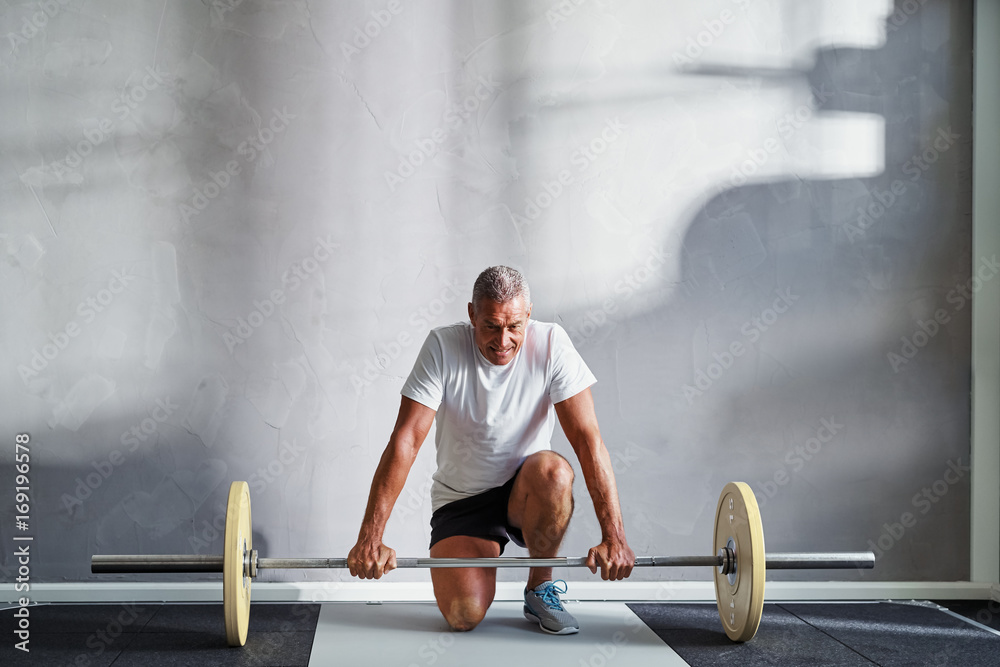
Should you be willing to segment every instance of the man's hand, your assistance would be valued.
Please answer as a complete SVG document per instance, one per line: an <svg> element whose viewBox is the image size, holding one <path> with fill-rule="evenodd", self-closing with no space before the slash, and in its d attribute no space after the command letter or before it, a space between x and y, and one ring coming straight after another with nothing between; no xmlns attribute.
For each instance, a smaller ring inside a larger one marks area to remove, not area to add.
<svg viewBox="0 0 1000 667"><path fill-rule="evenodd" d="M609 539L590 549L586 563L592 573L596 573L599 566L603 580L619 580L629 577L635 562L635 556L632 550L624 540L613 540Z"/></svg>
<svg viewBox="0 0 1000 667"><path fill-rule="evenodd" d="M351 575L366 579L379 579L384 574L396 568L396 554L394 550L384 545L381 540L373 541L367 541L359 540L349 553L347 560L348 567Z"/></svg>

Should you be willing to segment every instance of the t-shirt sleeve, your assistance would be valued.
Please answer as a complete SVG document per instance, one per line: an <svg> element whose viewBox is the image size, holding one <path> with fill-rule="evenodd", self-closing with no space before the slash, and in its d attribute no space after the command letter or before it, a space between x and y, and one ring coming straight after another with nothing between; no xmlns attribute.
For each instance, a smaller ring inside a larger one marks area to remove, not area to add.
<svg viewBox="0 0 1000 667"><path fill-rule="evenodd" d="M443 361L443 351L441 342L436 332L431 331L426 338L414 364L413 368L401 390L401 394L436 411L442 402L444 394Z"/></svg>
<svg viewBox="0 0 1000 667"><path fill-rule="evenodd" d="M572 397L596 383L596 378L574 346L568 335L562 327L555 325L551 333L551 379L549 395L553 404L558 403Z"/></svg>

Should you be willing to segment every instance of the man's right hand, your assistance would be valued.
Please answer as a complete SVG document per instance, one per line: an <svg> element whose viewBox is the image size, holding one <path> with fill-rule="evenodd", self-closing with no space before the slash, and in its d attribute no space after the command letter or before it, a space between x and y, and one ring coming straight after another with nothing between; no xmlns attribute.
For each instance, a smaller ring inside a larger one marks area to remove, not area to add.
<svg viewBox="0 0 1000 667"><path fill-rule="evenodd" d="M379 579L384 574L396 568L396 554L394 550L386 546L379 540L373 541L359 540L349 553L347 560L348 567L351 575L364 579Z"/></svg>

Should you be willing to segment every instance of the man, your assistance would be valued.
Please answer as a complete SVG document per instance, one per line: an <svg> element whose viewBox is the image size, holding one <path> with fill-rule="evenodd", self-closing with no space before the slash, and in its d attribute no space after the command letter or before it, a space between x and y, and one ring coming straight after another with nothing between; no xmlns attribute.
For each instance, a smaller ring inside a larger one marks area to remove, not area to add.
<svg viewBox="0 0 1000 667"><path fill-rule="evenodd" d="M431 557L498 557L510 538L538 558L556 556L573 511L572 465L549 448L556 416L576 454L602 529L602 542L588 551L587 566L608 581L630 576L635 556L627 544L611 462L599 432L590 386L596 381L561 326L531 321L530 289L519 272L500 265L485 270L475 282L468 322L437 328L429 333L404 388L396 424L376 471L358 540L347 558L351 575L376 579L396 567L395 552L381 542L385 525L413 462L436 417L437 468L431 492L433 503ZM482 620L495 595L496 568L431 569L434 593L441 612L453 630L471 630ZM551 634L570 634L580 630L577 621L565 610L558 595L567 591L553 583L551 568L531 568L525 592L524 616Z"/></svg>

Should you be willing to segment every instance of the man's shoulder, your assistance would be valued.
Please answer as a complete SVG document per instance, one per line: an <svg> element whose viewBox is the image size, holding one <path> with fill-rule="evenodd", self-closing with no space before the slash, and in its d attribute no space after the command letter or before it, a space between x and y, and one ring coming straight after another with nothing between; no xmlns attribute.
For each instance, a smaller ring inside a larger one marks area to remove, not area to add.
<svg viewBox="0 0 1000 667"><path fill-rule="evenodd" d="M563 327L557 323L534 320L530 320L527 333L526 348L531 350L531 355L540 361L544 360L548 361L554 358L559 357L566 353L568 349L575 349L569 336Z"/></svg>
<svg viewBox="0 0 1000 667"><path fill-rule="evenodd" d="M466 343L471 336L472 326L470 322L457 322L452 324L435 327L429 332L429 336L436 338L441 343L442 347L447 347L453 345L460 345Z"/></svg>
<svg viewBox="0 0 1000 667"><path fill-rule="evenodd" d="M541 321L531 319L528 324L529 330L529 334L539 341L544 341L548 344L557 343L561 343L569 340L568 335L559 323Z"/></svg>
<svg viewBox="0 0 1000 667"><path fill-rule="evenodd" d="M530 319L528 327L539 333L550 333L554 331L561 331L562 327L558 324L553 322L549 322L532 319Z"/></svg>

